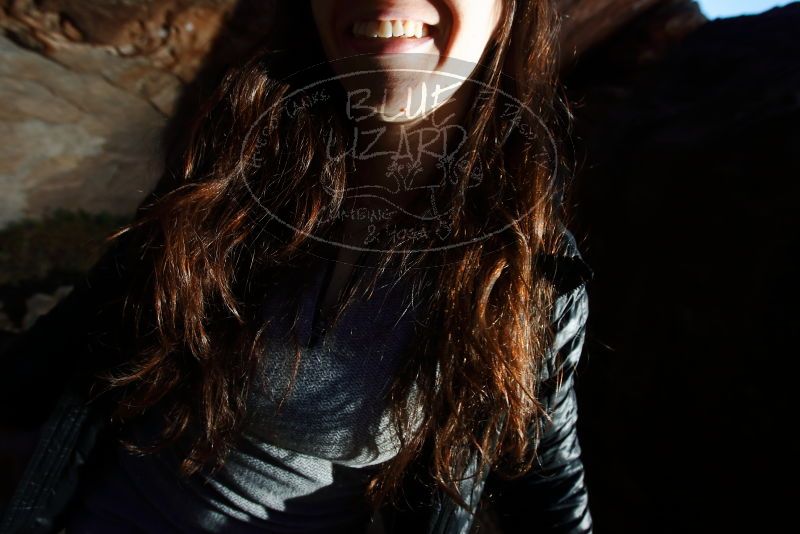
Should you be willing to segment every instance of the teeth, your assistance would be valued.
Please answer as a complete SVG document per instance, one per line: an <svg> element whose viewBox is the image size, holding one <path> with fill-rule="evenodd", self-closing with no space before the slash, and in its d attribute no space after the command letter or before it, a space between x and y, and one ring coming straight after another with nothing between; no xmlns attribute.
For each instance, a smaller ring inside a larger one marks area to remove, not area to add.
<svg viewBox="0 0 800 534"><path fill-rule="evenodd" d="M361 21L357 22L353 25L352 32L354 36L376 38L395 38L399 37L412 38L421 38L429 35L429 29L428 25L418 21L407 20L403 21L399 20L374 20L370 21Z"/></svg>
<svg viewBox="0 0 800 534"><path fill-rule="evenodd" d="M389 21L381 21L379 24L378 35L379 37L386 38L392 37L393 35L392 23Z"/></svg>

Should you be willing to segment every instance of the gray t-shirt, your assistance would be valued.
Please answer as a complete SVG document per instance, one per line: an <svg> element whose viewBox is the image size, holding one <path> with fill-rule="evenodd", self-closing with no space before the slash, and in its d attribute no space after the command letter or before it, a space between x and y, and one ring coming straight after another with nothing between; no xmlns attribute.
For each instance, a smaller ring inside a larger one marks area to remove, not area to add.
<svg viewBox="0 0 800 534"><path fill-rule="evenodd" d="M171 448L156 455L133 457L119 448L115 454L117 464L106 477L127 478L139 496L150 504L145 509L169 518L170 522L189 532L363 532L371 516L364 495L367 482L379 464L392 458L397 452L398 442L389 422L385 394L413 336L415 312L404 279L391 275L382 277L369 299L360 298L350 305L333 328L323 336L312 336L315 308L326 273L325 268L319 268L301 281L299 313L294 315L285 281L277 282L264 305L264 318L269 320L267 351L263 369L268 381L257 380L249 395L248 424L237 446L228 457L223 468L212 476L202 472L186 480L177 478L178 460ZM276 412L292 372L296 347L286 333L296 319L302 356L294 387ZM137 437L147 439L157 427L158 414L153 411L145 423L131 428ZM95 506L102 506L102 496L95 495Z"/></svg>

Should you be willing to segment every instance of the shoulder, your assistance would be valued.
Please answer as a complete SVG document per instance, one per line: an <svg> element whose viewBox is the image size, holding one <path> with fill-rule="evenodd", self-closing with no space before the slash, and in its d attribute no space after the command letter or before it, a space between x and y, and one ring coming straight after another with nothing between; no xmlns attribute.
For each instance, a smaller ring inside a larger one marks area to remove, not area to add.
<svg viewBox="0 0 800 534"><path fill-rule="evenodd" d="M581 253L576 239L573 233L562 223L560 227L560 235L557 253L540 253L537 257L543 275L549 278L554 283L558 298L564 298L574 293L576 289L586 286L594 278L594 272Z"/></svg>
<svg viewBox="0 0 800 534"><path fill-rule="evenodd" d="M542 254L539 258L543 274L553 281L556 293L550 315L553 338L542 379L545 379L566 368L575 366L580 358L589 314L589 302L588 285L594 276L594 272L581 254L575 236L562 225L561 245L557 254Z"/></svg>

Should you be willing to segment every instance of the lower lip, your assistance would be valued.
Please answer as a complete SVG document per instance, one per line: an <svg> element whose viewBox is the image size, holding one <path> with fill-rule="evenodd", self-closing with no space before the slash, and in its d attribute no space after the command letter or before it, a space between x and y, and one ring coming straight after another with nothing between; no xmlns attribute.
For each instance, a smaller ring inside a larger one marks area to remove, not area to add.
<svg viewBox="0 0 800 534"><path fill-rule="evenodd" d="M433 36L431 35L419 38L372 38L356 36L348 33L343 37L345 47L357 53L367 53L388 54L410 52L429 46L433 41Z"/></svg>

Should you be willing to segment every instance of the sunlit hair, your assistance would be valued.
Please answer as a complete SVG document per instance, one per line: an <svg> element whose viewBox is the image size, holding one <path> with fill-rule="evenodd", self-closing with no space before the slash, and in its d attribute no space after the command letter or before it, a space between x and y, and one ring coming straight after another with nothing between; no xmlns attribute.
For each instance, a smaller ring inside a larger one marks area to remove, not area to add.
<svg viewBox="0 0 800 534"><path fill-rule="evenodd" d="M328 147L320 132L337 131L332 150L344 151L342 118L317 107L288 119L277 104L300 83L289 74L325 60L315 33L307 2L279 2L283 7L275 27L292 28L227 73L212 97L199 108L183 142L168 158L168 168L147 205L141 206L134 221L109 238L126 240L131 260L126 316L132 318L131 358L98 378L99 391L115 390L119 394L112 420L120 425L162 402L166 413L161 441L142 448L124 441L129 450L148 453L170 444L185 445L181 470L188 475L208 464L220 468L246 422L247 397L261 363L270 351L260 310L270 278L284 266L313 263L311 235L326 235L325 213L335 213L343 200L312 186L324 179L343 192L347 178L345 159L323 157ZM545 415L538 397L538 375L552 337L549 322L555 289L537 260L541 253L557 251L563 186L550 138L556 128L556 18L550 1L506 0L501 26L486 51L476 75L487 86L498 88L535 111L537 120L521 115L522 124L502 118L497 95L476 102L467 119L470 158L453 190L454 208L448 214L452 240L465 240L462 245L420 253L424 245L399 241L381 257L376 273L390 266L401 269L424 304L423 325L394 380L389 397L392 417L401 438L402 449L370 482L368 496L376 508L399 487L407 468L427 444L431 449L430 470L437 484L464 507L458 488L471 451L478 451L481 469L490 467L508 477L524 473L534 464L535 446ZM406 402L416 384L423 424L414 427ZM257 121L275 125L264 142L249 134ZM487 226L508 229L473 242L465 241ZM466 188L465 183L476 169L485 177L477 187ZM289 224L279 224L266 214L264 207ZM242 165L242 161L258 156L259 166ZM349 298L370 285L355 285Z"/></svg>

